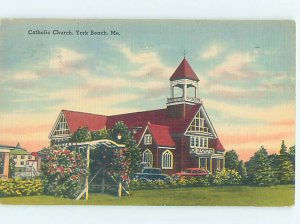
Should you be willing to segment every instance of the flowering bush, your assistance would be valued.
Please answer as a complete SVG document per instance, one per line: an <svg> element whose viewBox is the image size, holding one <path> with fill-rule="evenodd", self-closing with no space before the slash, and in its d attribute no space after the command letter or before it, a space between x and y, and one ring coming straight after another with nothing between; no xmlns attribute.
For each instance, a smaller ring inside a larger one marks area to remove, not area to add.
<svg viewBox="0 0 300 224"><path fill-rule="evenodd" d="M217 171L214 177L213 178L213 184L218 185L236 185L241 184L241 182L242 178L236 170L224 169L221 171Z"/></svg>
<svg viewBox="0 0 300 224"><path fill-rule="evenodd" d="M117 181L120 181L125 183L129 183L129 174L128 176L129 162L131 162L127 160L125 155L128 151L128 149L127 148L119 149L120 148L115 149L106 147L100 145L95 148L91 150L91 165L90 167L92 175L97 172L101 167L102 169L102 173L109 174L109 175L114 177Z"/></svg>
<svg viewBox="0 0 300 224"><path fill-rule="evenodd" d="M10 179L6 180L0 179L0 196L5 197L18 196L22 196L39 195L42 193L43 189L43 185L41 180L39 179L28 179L24 180L20 179Z"/></svg>
<svg viewBox="0 0 300 224"><path fill-rule="evenodd" d="M61 149L56 147L50 148L52 147L42 150L42 157L43 161L42 166L42 177L44 185L44 193L49 195L65 197L71 198L75 198L82 191L84 181L83 180L87 173L86 164L81 155L81 154L71 151L67 149Z"/></svg>

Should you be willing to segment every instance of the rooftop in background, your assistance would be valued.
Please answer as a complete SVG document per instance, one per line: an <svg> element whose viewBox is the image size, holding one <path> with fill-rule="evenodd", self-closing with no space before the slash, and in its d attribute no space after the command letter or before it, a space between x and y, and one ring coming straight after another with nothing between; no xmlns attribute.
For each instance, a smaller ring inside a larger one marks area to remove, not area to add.
<svg viewBox="0 0 300 224"><path fill-rule="evenodd" d="M0 149L5 149L18 152L22 153L21 152L21 151L27 153L25 154L29 154L26 149L25 149L21 147L19 141L16 146L12 146L4 145L0 144Z"/></svg>
<svg viewBox="0 0 300 224"><path fill-rule="evenodd" d="M12 155L32 155L30 153L21 149L18 149L16 148L10 151L11 156Z"/></svg>

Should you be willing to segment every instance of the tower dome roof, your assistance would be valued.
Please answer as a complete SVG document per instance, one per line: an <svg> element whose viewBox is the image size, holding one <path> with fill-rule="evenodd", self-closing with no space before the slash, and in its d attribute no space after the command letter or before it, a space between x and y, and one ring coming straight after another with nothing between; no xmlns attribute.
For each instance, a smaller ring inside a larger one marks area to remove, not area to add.
<svg viewBox="0 0 300 224"><path fill-rule="evenodd" d="M199 81L199 79L195 73L186 59L187 58L184 58L173 74L170 78L170 81L172 81L180 79L188 79L196 81Z"/></svg>

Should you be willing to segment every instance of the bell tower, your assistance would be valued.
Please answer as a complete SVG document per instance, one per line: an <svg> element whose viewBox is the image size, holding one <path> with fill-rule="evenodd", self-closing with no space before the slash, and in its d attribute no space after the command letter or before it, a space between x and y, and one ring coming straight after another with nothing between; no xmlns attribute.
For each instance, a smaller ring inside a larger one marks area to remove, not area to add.
<svg viewBox="0 0 300 224"><path fill-rule="evenodd" d="M198 97L198 84L199 80L197 76L186 59L185 56L184 58L173 74L170 78L170 98L167 98L167 106L168 116L173 117L184 118L186 113L191 109L193 105L197 104L201 104L201 100Z"/></svg>

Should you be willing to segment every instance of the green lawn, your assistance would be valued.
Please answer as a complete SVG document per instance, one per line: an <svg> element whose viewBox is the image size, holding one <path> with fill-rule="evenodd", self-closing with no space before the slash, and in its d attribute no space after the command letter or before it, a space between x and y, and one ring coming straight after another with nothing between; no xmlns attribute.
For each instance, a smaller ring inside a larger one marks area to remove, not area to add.
<svg viewBox="0 0 300 224"><path fill-rule="evenodd" d="M263 187L235 186L218 187L186 188L169 189L133 191L131 196L125 196L121 198L114 196L103 194L90 194L90 197L88 201L82 200L78 201L48 196L37 196L0 198L0 204L21 204L34 205L38 204L45 205L158 205L156 206L167 205L171 206L180 205L220 206L290 206L294 204L294 197L295 189L294 185L283 185L285 186Z"/></svg>

